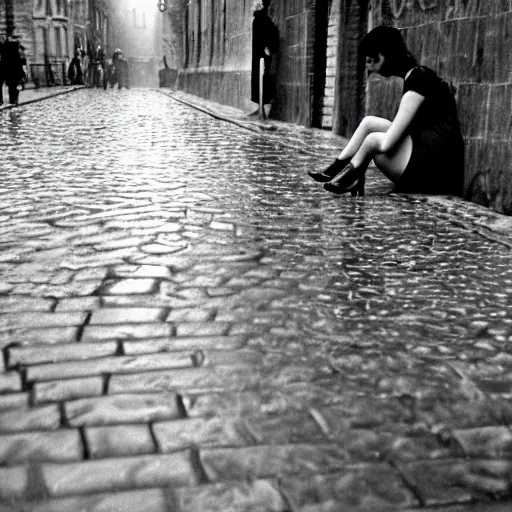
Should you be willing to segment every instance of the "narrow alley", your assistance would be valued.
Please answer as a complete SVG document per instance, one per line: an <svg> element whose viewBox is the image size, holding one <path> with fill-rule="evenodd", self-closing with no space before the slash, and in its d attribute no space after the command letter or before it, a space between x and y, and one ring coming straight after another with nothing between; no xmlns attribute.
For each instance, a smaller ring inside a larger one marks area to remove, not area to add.
<svg viewBox="0 0 512 512"><path fill-rule="evenodd" d="M373 169L364 199L330 195L306 173L329 162L341 147L315 130L300 129L296 134L246 130L193 109L156 90L84 90L0 113L0 142L3 153L0 192L0 388L0 509L7 511L281 512L388 511L504 512L512 507L512 252L509 246L477 232L472 215L417 197L394 194L390 185Z"/></svg>

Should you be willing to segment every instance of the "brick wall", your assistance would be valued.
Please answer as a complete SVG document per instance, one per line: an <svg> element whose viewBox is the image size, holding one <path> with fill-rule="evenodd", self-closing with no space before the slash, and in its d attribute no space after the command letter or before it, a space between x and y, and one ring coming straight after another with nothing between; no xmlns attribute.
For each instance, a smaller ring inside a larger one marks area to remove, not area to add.
<svg viewBox="0 0 512 512"><path fill-rule="evenodd" d="M370 12L370 24L374 26L384 22L389 22L402 29L409 46L420 62L433 68L456 87L456 99L466 147L465 186L468 198L503 213L512 214L512 1L503 0L374 0ZM400 93L401 81L372 80L369 86L368 113L392 116Z"/></svg>
<svg viewBox="0 0 512 512"><path fill-rule="evenodd" d="M328 19L328 26L326 52L326 73L324 91L324 95L322 103L322 116L321 127L327 129L333 127L333 115L335 100L335 86L338 64L339 21L340 15L340 4L341 0L332 0L329 8Z"/></svg>

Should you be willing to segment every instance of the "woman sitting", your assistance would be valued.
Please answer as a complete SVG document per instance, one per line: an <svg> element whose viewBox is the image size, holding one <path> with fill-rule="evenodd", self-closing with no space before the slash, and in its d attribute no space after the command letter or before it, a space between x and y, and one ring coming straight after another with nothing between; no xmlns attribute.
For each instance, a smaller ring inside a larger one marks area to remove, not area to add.
<svg viewBox="0 0 512 512"><path fill-rule="evenodd" d="M403 95L396 115L392 122L384 118L369 116L364 118L335 162L321 172L308 172L315 181L326 182L324 186L328 191L339 194L349 192L353 195L364 195L365 172L372 159L381 172L397 185L397 190L405 192L462 195L464 148L456 110L456 105L449 85L432 70L418 64L407 48L399 30L389 26L379 26L367 34L360 43L359 50L366 58L367 74L377 73L385 77L396 76L404 79Z"/></svg>

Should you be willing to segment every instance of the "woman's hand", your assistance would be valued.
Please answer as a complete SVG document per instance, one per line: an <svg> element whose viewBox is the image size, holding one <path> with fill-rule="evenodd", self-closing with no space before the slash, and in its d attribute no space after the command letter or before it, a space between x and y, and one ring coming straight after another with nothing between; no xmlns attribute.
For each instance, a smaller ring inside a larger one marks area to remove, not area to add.
<svg viewBox="0 0 512 512"><path fill-rule="evenodd" d="M417 113L419 108L425 99L425 97L413 91L409 91L404 94L401 100L398 111L390 127L385 133L379 148L379 153L387 153L392 152L393 148L401 141L406 134L406 131Z"/></svg>

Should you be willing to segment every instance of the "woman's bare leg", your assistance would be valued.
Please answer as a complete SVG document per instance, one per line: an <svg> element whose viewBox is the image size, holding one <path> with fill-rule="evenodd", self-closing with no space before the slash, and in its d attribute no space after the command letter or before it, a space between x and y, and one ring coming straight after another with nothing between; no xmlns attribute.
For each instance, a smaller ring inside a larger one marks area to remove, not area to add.
<svg viewBox="0 0 512 512"><path fill-rule="evenodd" d="M351 158L351 163L354 168L366 168L373 158L375 163L381 172L392 181L396 183L402 175L410 159L413 145L411 137L407 136L397 147L392 153L378 153L378 149L381 145L382 140L384 133L373 132L366 136L355 155ZM340 173L337 177L332 180L330 184L335 184L343 178L343 173Z"/></svg>
<svg viewBox="0 0 512 512"><path fill-rule="evenodd" d="M384 118L373 116L366 116L361 122L349 141L346 147L342 151L337 159L344 159L352 157L357 153L368 135L374 132L386 132L391 125L391 121Z"/></svg>

